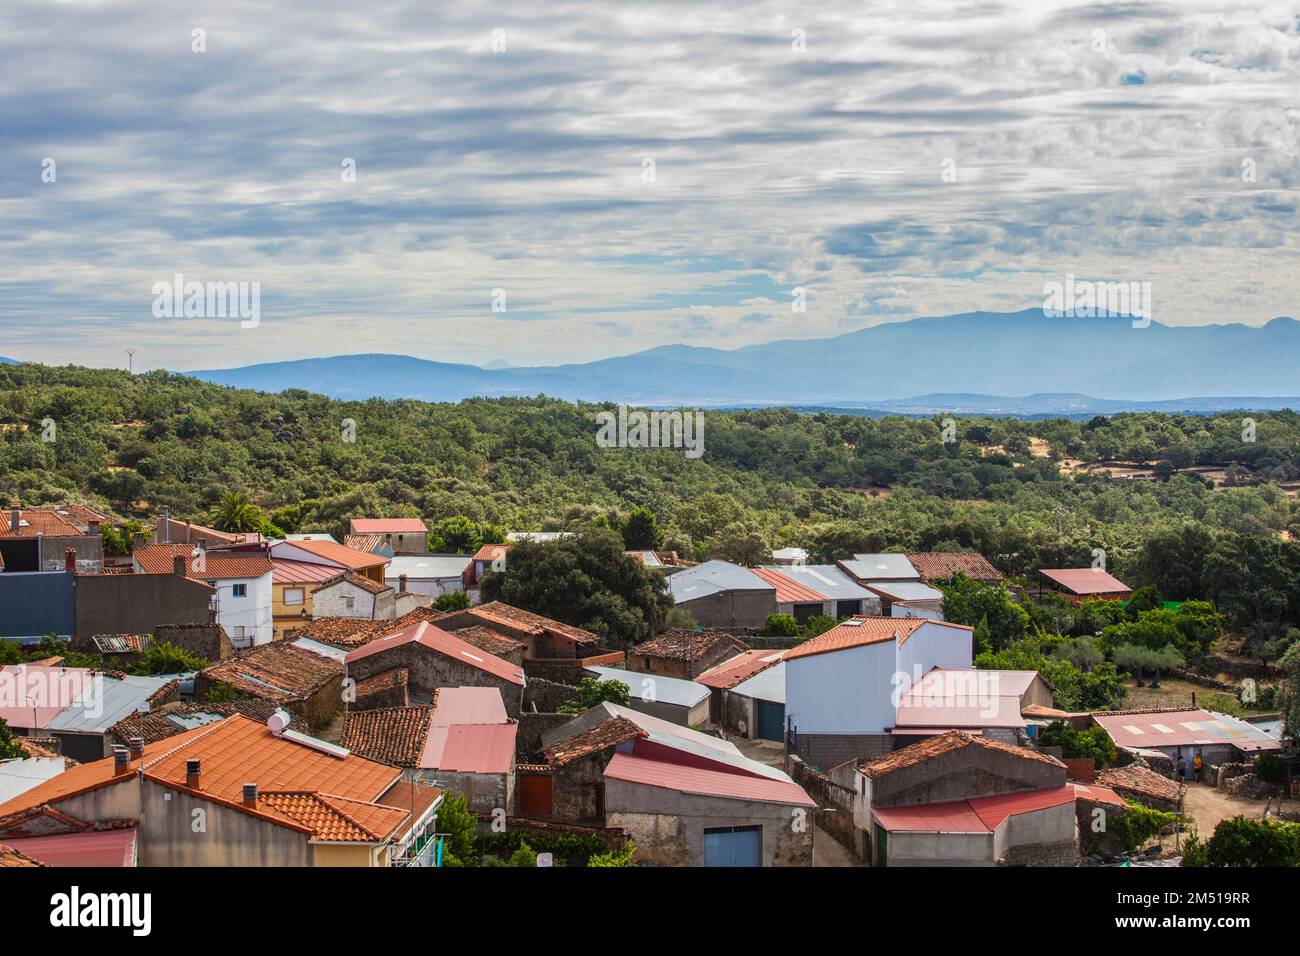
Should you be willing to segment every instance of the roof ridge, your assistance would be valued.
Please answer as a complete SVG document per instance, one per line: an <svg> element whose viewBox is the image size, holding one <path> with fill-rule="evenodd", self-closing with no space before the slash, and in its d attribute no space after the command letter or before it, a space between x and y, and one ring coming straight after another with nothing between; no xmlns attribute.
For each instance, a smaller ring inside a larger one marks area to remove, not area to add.
<svg viewBox="0 0 1300 956"><path fill-rule="evenodd" d="M208 736L224 726L227 722L243 716L239 714L232 714L210 724L192 737L159 754L153 759L140 765L139 772L146 772L162 761L182 751L192 744Z"/></svg>

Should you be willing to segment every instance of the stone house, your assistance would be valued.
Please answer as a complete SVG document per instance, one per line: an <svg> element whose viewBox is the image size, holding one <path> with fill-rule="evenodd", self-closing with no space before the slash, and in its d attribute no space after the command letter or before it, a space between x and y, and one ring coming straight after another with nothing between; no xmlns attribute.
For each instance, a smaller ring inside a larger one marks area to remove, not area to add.
<svg viewBox="0 0 1300 956"><path fill-rule="evenodd" d="M373 620L393 620L396 616L396 591L388 585L350 571L339 574L315 587L312 593L312 613L314 617L340 617Z"/></svg>
<svg viewBox="0 0 1300 956"><path fill-rule="evenodd" d="M195 676L195 696L205 700L219 685L227 685L242 695L274 702L313 728L327 726L342 707L343 670L338 660L288 642L276 642L264 645L204 668Z"/></svg>
<svg viewBox="0 0 1300 956"><path fill-rule="evenodd" d="M682 628L675 628L634 646L628 653L628 669L649 674L692 680L707 670L746 651L748 647L742 641L723 631L700 631Z"/></svg>

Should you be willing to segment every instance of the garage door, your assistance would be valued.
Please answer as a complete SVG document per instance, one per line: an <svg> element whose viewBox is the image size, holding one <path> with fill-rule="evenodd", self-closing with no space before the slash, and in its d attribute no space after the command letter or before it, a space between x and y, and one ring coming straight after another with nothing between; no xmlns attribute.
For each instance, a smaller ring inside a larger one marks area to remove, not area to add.
<svg viewBox="0 0 1300 956"><path fill-rule="evenodd" d="M755 701L756 707L756 737L766 740L779 741L784 741L785 708L783 704L764 701Z"/></svg>
<svg viewBox="0 0 1300 956"><path fill-rule="evenodd" d="M762 830L760 826L742 827L704 828L704 862L706 867L761 867Z"/></svg>

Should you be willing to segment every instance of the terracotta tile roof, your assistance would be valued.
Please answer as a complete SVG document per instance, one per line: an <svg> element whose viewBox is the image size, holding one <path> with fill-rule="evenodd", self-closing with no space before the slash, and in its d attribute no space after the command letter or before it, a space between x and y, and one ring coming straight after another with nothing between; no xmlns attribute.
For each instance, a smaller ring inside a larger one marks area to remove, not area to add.
<svg viewBox="0 0 1300 956"><path fill-rule="evenodd" d="M510 546L509 544L485 544L472 556L471 561L485 561L489 562L493 561L508 550Z"/></svg>
<svg viewBox="0 0 1300 956"><path fill-rule="evenodd" d="M144 572L153 574L174 573L174 557L184 557L187 576L194 579L207 581L258 578L274 571L270 558L264 553L229 552L208 550L204 556L203 571L197 569L193 546L188 544L150 544L135 550L132 555Z"/></svg>
<svg viewBox="0 0 1300 956"><path fill-rule="evenodd" d="M28 857L16 849L0 843L0 868L14 868L41 867L47 866Z"/></svg>
<svg viewBox="0 0 1300 956"><path fill-rule="evenodd" d="M193 702L173 701L152 709L147 713L137 713L120 721L108 730L108 734L118 743L126 745L132 737L142 738L147 744L170 738L189 730L197 723L211 723L223 718L238 714L263 724L279 709L279 704L272 700L255 698L229 702ZM297 717L291 717L290 728L305 733L309 728Z"/></svg>
<svg viewBox="0 0 1300 956"><path fill-rule="evenodd" d="M287 636L291 638L304 637L344 649L359 647L387 634L401 630L414 622L435 620L445 615L429 608L419 607L393 620L379 621L341 617L326 617L318 618L300 628L293 630Z"/></svg>
<svg viewBox="0 0 1300 956"><path fill-rule="evenodd" d="M346 534L343 541L344 546L369 554L374 554L384 547L386 543L383 534Z"/></svg>
<svg viewBox="0 0 1300 956"><path fill-rule="evenodd" d="M751 571L762 579L776 588L776 603L822 603L830 599L829 598L774 568L752 568Z"/></svg>
<svg viewBox="0 0 1300 956"><path fill-rule="evenodd" d="M74 536L81 536L82 532L72 521L52 511L31 509L20 513L20 527L17 537L34 537L38 535L67 537ZM5 509L0 524L0 537L14 537L11 527L11 509Z"/></svg>
<svg viewBox="0 0 1300 956"><path fill-rule="evenodd" d="M923 581L942 580L960 572L971 579L985 581L1002 579L1002 575L981 554L957 552L923 552L907 554L907 558Z"/></svg>
<svg viewBox="0 0 1300 956"><path fill-rule="evenodd" d="M430 705L350 711L345 715L341 741L342 746L364 757L401 767L417 767L427 739L434 710Z"/></svg>
<svg viewBox="0 0 1300 956"><path fill-rule="evenodd" d="M147 649L152 640L149 634L101 634L92 636L90 639L100 654L129 653L140 653Z"/></svg>
<svg viewBox="0 0 1300 956"><path fill-rule="evenodd" d="M1177 804L1181 799L1184 787L1176 781L1165 777L1135 762L1125 767L1112 768L1099 772L1094 781L1099 785L1121 792L1127 792L1161 801Z"/></svg>
<svg viewBox="0 0 1300 956"><path fill-rule="evenodd" d="M497 601L470 607L465 613L488 623L495 622L509 625L538 634L544 633L569 639L578 644L598 644L600 640L599 636L591 632Z"/></svg>
<svg viewBox="0 0 1300 956"><path fill-rule="evenodd" d="M1047 719L1064 719L1070 716L1069 712L1050 707L1035 704L1023 708L1021 712L1022 716L1029 717Z"/></svg>
<svg viewBox="0 0 1300 956"><path fill-rule="evenodd" d="M1080 568L1076 569L1040 569L1040 574L1072 593L1077 595L1119 593L1128 592L1133 590L1121 581L1099 568Z"/></svg>
<svg viewBox="0 0 1300 956"><path fill-rule="evenodd" d="M675 628L634 646L629 653L652 657L690 662L704 656L721 644L725 644L740 652L747 650L747 645L735 637L727 633L712 631L700 631L684 628Z"/></svg>
<svg viewBox="0 0 1300 956"><path fill-rule="evenodd" d="M409 668L402 666L397 666L377 673L369 677L356 682L355 689L358 699L383 691L409 685Z"/></svg>
<svg viewBox="0 0 1300 956"><path fill-rule="evenodd" d="M422 520L418 518L385 518L369 519L355 518L350 520L350 531L354 534L414 534L427 533L428 529Z"/></svg>
<svg viewBox="0 0 1300 956"><path fill-rule="evenodd" d="M313 590L314 594L345 582L360 588L373 596L393 589L389 586L353 572L347 572L326 581Z"/></svg>
<svg viewBox="0 0 1300 956"><path fill-rule="evenodd" d="M305 699L342 673L337 661L286 642L274 642L256 647L233 658L212 665L199 672L213 682L229 684L240 692L268 700L286 703Z"/></svg>
<svg viewBox="0 0 1300 956"><path fill-rule="evenodd" d="M61 745L57 738L23 736L16 738L18 745L29 757L40 758L62 758L66 767L76 766L79 762L72 758L64 756L58 749Z"/></svg>
<svg viewBox="0 0 1300 956"><path fill-rule="evenodd" d="M408 817L407 811L370 802L311 791L267 791L259 794L258 806L271 810L310 829L314 840L322 842L344 842L381 843L390 837Z"/></svg>
<svg viewBox="0 0 1300 956"><path fill-rule="evenodd" d="M210 545L229 545L261 540L261 534L254 532L244 532L229 533L194 523L165 518L158 518L152 538L156 542L164 542L176 544L194 544L202 538Z"/></svg>
<svg viewBox="0 0 1300 956"><path fill-rule="evenodd" d="M748 650L712 668L695 678L696 682L712 688L721 689L729 689L736 686L751 677L780 662L783 658L786 652L782 650Z"/></svg>
<svg viewBox="0 0 1300 956"><path fill-rule="evenodd" d="M399 839L413 826L418 823L425 813L442 795L442 791L436 788L403 780L399 780L376 800L376 803L406 811L411 815L394 836Z"/></svg>
<svg viewBox="0 0 1300 956"><path fill-rule="evenodd" d="M785 661L807 656L895 640L896 635L900 644L921 627L929 623L937 623L925 618L909 617L904 618L861 616L855 616L848 621L842 623L818 636L803 642L786 652Z"/></svg>
<svg viewBox="0 0 1300 956"><path fill-rule="evenodd" d="M344 663L349 664L376 654L382 654L407 645L417 644L460 663L469 665L498 678L520 686L524 685L524 674L519 666L501 659L456 637L433 624L420 620L394 633L388 634L348 653Z"/></svg>
<svg viewBox="0 0 1300 956"><path fill-rule="evenodd" d="M353 570L360 570L390 563L388 558L365 552L330 541L316 540L294 540L277 547L283 549L296 548L332 562L339 566ZM286 552L286 556L292 557L291 552Z"/></svg>
<svg viewBox="0 0 1300 956"><path fill-rule="evenodd" d="M459 628L449 631L455 636L489 653L499 656L503 656L526 646L524 643L484 625L474 625L469 627Z"/></svg>
<svg viewBox="0 0 1300 956"><path fill-rule="evenodd" d="M542 750L548 764L554 768L562 767L574 761L635 738L647 737L648 733L635 723L625 717L614 717L603 721L590 729L562 740Z"/></svg>
<svg viewBox="0 0 1300 956"><path fill-rule="evenodd" d="M880 778L900 770L916 766L938 757L970 747L974 747L1006 754L1022 759L1062 767L1062 763L1054 758L1030 749L983 738L960 731L949 731L873 760L860 763L857 770L869 777Z"/></svg>

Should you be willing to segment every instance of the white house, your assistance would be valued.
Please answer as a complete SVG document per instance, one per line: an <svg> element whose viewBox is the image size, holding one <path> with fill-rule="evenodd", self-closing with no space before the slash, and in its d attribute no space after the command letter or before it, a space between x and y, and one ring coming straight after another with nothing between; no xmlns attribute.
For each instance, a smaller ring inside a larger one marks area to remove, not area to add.
<svg viewBox="0 0 1300 956"><path fill-rule="evenodd" d="M786 721L793 732L793 750L814 765L826 769L853 758L875 756L893 749L892 730L896 723L899 699L932 668L971 668L972 660L973 628L925 619L856 616L785 653Z"/></svg>
<svg viewBox="0 0 1300 956"><path fill-rule="evenodd" d="M390 620L395 617L396 595L393 588L352 572L345 572L316 587L313 593L312 615L314 619L324 617L339 617L372 620Z"/></svg>
<svg viewBox="0 0 1300 956"><path fill-rule="evenodd" d="M464 573L473 559L467 555L437 554L421 555L400 555L393 557L385 572L385 583L399 591L415 593L435 597L464 589Z"/></svg>
<svg viewBox="0 0 1300 956"><path fill-rule="evenodd" d="M211 584L216 589L212 601L217 621L225 630L236 649L270 643L274 634L272 564L267 551L207 550L201 541L198 545L150 544L133 551L133 562L136 573L176 573Z"/></svg>

